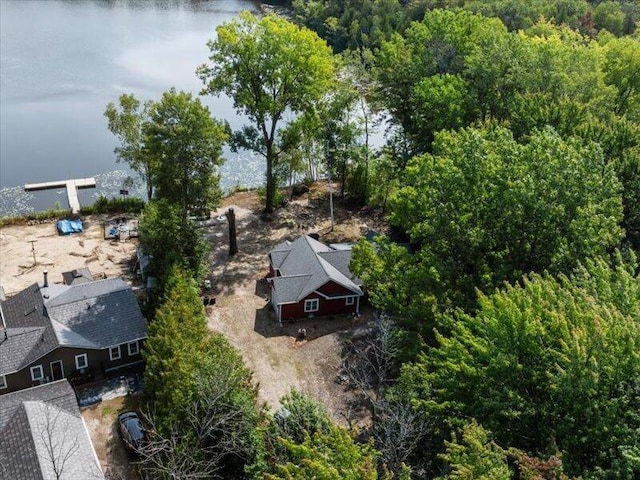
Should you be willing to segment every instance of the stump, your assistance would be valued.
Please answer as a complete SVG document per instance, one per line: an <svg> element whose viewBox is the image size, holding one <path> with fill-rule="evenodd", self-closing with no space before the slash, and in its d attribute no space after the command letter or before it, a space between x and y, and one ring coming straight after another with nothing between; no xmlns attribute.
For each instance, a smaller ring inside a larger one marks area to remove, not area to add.
<svg viewBox="0 0 640 480"><path fill-rule="evenodd" d="M229 227L229 255L232 256L238 253L237 238L236 231L235 214L233 209L229 208L225 215L227 219Z"/></svg>

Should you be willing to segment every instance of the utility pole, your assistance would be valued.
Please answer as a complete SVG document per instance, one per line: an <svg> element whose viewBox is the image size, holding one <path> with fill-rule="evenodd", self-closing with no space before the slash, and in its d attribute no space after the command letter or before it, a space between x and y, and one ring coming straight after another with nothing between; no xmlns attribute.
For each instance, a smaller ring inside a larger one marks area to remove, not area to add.
<svg viewBox="0 0 640 480"><path fill-rule="evenodd" d="M331 172L329 150L329 140L327 135L325 142L325 153L327 162L328 176L328 186L330 205L330 223L331 227L330 231L334 231L334 223L333 200L333 192L331 184Z"/></svg>

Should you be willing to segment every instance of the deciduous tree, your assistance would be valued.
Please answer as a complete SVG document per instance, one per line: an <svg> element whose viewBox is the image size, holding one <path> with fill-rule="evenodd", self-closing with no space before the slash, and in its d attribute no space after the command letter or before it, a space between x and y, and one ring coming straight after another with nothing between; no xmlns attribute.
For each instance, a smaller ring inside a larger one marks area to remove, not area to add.
<svg viewBox="0 0 640 480"><path fill-rule="evenodd" d="M228 137L224 124L212 118L209 109L189 93L178 92L173 88L163 94L162 99L152 104L149 110L149 122L144 124L145 146L158 163L155 180L157 197L181 206L185 222L190 213L209 214L210 209L217 206L221 198L217 168L222 162L222 146Z"/></svg>
<svg viewBox="0 0 640 480"><path fill-rule="evenodd" d="M233 98L236 111L249 117L252 124L234 136L237 146L250 149L264 156L266 160L266 199L265 210L271 213L276 188L274 171L279 155L278 144L279 128L288 114L300 114L309 109L332 87L335 76L335 63L330 48L313 32L305 28L301 28L283 18L271 15L259 19L245 11L239 18L218 27L216 40L207 43L211 52L210 63L199 68L198 75L205 84L204 92L217 95L223 93Z"/></svg>
<svg viewBox="0 0 640 480"><path fill-rule="evenodd" d="M635 255L625 261L620 254L612 267L603 258L586 262L572 278L533 275L514 286L507 286L489 296L480 295L478 314L470 315L461 312L443 316L440 323L442 330L451 334L438 334L439 348L432 349L415 364L405 366L401 383L415 385L413 404L429 414L446 415L450 422L469 417L480 419L504 448L513 447L539 455L558 452L568 474L587 475L599 470L615 477L620 465L626 462L623 452L638 446L640 391L640 322L640 282Z"/></svg>
<svg viewBox="0 0 640 480"><path fill-rule="evenodd" d="M108 121L108 128L119 140L120 146L115 149L118 160L126 162L132 170L136 171L146 184L147 201L151 200L153 196L155 178L157 163L154 157L147 149L144 134L143 127L149 120L149 109L151 102L143 103L132 94L124 94L119 97L118 107L111 101L107 106L104 114Z"/></svg>
<svg viewBox="0 0 640 480"><path fill-rule="evenodd" d="M453 133L443 132L436 136L434 154L413 158L405 172L405 184L391 200L391 222L408 232L412 241L420 246L418 260L424 270L435 269L439 280L445 284L449 293L462 293L460 306L472 306L476 288L488 292L507 281L514 282L530 271L569 272L584 258L604 254L608 248L615 247L623 236L619 224L622 217L620 184L611 165L606 164L598 145L583 143L576 139L563 140L551 128L536 132L525 145L516 143L508 130L500 127L490 127L482 130L470 128Z"/></svg>

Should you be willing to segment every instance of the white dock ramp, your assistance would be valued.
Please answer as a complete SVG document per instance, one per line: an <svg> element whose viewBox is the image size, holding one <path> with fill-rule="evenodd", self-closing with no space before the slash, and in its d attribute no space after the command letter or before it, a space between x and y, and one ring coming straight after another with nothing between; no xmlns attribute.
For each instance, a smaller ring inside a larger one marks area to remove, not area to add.
<svg viewBox="0 0 640 480"><path fill-rule="evenodd" d="M47 182L32 184L27 184L23 187L25 191L34 191L52 189L66 188L68 201L72 213L78 213L80 210L80 205L77 190L83 188L95 188L96 185L95 178L91 177L92 178L72 179L68 180Z"/></svg>

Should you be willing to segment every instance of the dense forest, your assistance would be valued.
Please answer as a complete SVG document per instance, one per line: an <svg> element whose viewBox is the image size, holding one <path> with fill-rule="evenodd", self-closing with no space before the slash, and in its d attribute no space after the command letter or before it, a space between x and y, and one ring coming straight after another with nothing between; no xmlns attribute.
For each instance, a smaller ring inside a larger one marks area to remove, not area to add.
<svg viewBox="0 0 640 480"><path fill-rule="evenodd" d="M197 69L206 95L225 93L251 122L234 132L187 93L168 91L160 101L143 104L127 94L106 109L110 128L122 142L117 154L146 178L150 202L141 221L141 238L153 257L162 290L149 308L155 312L147 347L146 389L157 437L143 457L143 470L152 478L386 479L640 479L640 5L636 1L560 0L292 0L289 20L272 15L261 18L246 14L218 28L208 63ZM385 211L394 235L357 244L350 268L362 280L379 318L368 348L345 366L351 382L360 390L373 422L365 431L350 431L333 424L323 406L295 391L282 400L288 416L274 415L256 407L256 388L240 357L223 337L209 335L196 284L202 278L206 246L190 222L190 213L214 207L220 199L216 170L223 142L262 155L266 161L265 212L278 208L282 186L300 177L311 180L328 173L341 184L340 198L352 204ZM386 145L375 150L368 141L375 129L386 129Z"/></svg>

